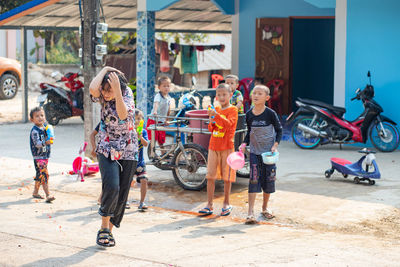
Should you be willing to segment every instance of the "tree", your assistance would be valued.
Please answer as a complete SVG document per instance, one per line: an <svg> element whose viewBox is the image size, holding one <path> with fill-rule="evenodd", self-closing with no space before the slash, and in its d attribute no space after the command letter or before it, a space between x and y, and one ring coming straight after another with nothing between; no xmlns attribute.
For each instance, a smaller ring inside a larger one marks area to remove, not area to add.
<svg viewBox="0 0 400 267"><path fill-rule="evenodd" d="M20 6L30 1L31 0L4 0L0 1L0 14L4 13L15 8Z"/></svg>

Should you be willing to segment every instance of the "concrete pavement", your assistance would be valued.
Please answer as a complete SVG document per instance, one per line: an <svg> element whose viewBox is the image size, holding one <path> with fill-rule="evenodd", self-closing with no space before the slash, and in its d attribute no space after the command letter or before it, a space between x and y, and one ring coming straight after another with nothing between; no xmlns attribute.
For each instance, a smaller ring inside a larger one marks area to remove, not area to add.
<svg viewBox="0 0 400 267"><path fill-rule="evenodd" d="M2 219L0 234L6 245L1 248L0 265L21 266L91 266L95 265L132 266L174 265L183 266L263 265L290 266L308 265L361 266L396 266L400 258L400 211L400 187L399 183L400 151L388 154L378 153L377 158L383 177L375 186L357 185L336 174L329 180L323 177L324 172L329 166L329 158L339 156L355 162L360 156L354 147L347 147L341 151L335 146L323 147L313 151L300 150L291 143L282 143L279 149L281 155L278 169L277 192L272 196L271 207L276 215L276 219L253 226L245 225L247 193L247 179L240 179L232 188L232 203L235 207L231 217L225 218L217 216L206 218L198 217L195 213L206 202L206 193L185 191L176 185L170 171L161 171L149 166L151 184L147 203L153 207L146 213L137 212L135 205L126 213L121 228L114 231L118 246L106 250L96 247L95 238L100 222L96 200L100 187L99 175L88 179L83 183L75 181L75 177L66 175L83 141L82 123L79 118L66 120L55 129L56 137L49 166L50 174L50 187L57 199L52 205L31 199L34 170L29 148L29 138L30 124L0 125L0 215ZM222 187L219 183L216 194L216 211L221 207ZM130 200L137 200L139 196L138 188L132 187ZM261 195L255 205L260 210Z"/></svg>

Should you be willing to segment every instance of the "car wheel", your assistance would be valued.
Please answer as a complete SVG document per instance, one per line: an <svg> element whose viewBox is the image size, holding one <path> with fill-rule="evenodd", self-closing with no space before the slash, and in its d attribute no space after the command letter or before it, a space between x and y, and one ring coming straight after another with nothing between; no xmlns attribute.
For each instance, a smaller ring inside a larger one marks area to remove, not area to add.
<svg viewBox="0 0 400 267"><path fill-rule="evenodd" d="M14 98L17 93L18 87L19 89L19 84L18 80L14 75L10 74L4 74L0 79L0 99L10 99Z"/></svg>

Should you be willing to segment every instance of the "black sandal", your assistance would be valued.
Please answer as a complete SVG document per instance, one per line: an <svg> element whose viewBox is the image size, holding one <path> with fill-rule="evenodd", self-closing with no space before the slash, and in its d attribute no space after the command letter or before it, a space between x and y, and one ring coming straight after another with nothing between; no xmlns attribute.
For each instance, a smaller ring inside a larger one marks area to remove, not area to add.
<svg viewBox="0 0 400 267"><path fill-rule="evenodd" d="M116 243L114 238L111 232L109 234L109 245L110 247L114 247Z"/></svg>
<svg viewBox="0 0 400 267"><path fill-rule="evenodd" d="M105 228L101 229L100 229L97 234L96 243L101 246L105 247L109 247L110 245L110 233L109 229ZM101 242L99 241L103 239L103 242ZM115 242L114 240L114 244L115 246ZM104 241L108 241L106 242L104 242Z"/></svg>

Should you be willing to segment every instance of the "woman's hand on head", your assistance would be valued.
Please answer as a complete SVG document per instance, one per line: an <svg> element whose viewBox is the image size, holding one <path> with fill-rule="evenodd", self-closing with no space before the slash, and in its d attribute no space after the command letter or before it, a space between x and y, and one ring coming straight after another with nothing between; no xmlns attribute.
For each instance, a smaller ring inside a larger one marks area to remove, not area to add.
<svg viewBox="0 0 400 267"><path fill-rule="evenodd" d="M108 82L110 85L114 93L114 95L119 92L121 92L120 82L118 76L115 72L111 72L109 76Z"/></svg>
<svg viewBox="0 0 400 267"><path fill-rule="evenodd" d="M123 73L119 70L115 68L108 66L106 66L102 69L105 70L107 72L116 72L121 74Z"/></svg>

